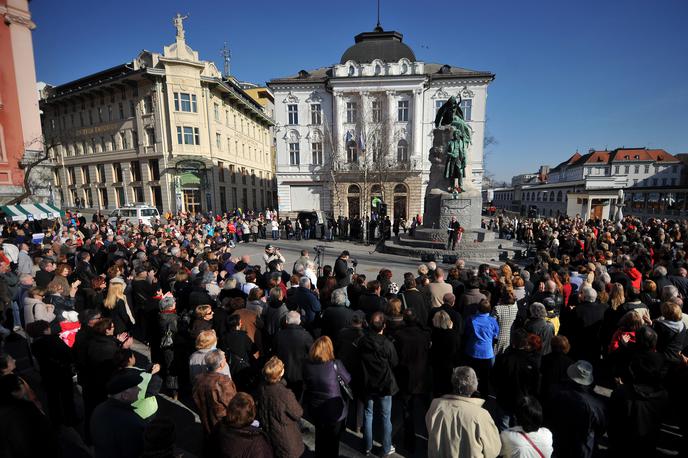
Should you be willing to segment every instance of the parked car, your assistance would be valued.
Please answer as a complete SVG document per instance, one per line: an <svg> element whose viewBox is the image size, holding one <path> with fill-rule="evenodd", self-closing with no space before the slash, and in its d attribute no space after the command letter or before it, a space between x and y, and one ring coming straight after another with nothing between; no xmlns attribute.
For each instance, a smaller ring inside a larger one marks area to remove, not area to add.
<svg viewBox="0 0 688 458"><path fill-rule="evenodd" d="M107 223L114 227L116 226L118 220L125 220L125 219L134 224L142 224L151 226L160 219L160 214L157 208L146 205L136 205L132 206L121 207L114 210L110 215Z"/></svg>

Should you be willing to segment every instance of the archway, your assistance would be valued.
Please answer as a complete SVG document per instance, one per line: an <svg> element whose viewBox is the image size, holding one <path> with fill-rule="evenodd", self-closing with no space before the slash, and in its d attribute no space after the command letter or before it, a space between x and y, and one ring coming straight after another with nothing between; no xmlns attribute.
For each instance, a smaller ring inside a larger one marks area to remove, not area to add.
<svg viewBox="0 0 688 458"><path fill-rule="evenodd" d="M360 210L360 186L351 184L348 188L347 193L348 217L351 219L361 214Z"/></svg>
<svg viewBox="0 0 688 458"><path fill-rule="evenodd" d="M406 219L408 215L408 191L407 187L403 184L397 184L394 188L394 196L393 211L394 219L400 218L402 219Z"/></svg>

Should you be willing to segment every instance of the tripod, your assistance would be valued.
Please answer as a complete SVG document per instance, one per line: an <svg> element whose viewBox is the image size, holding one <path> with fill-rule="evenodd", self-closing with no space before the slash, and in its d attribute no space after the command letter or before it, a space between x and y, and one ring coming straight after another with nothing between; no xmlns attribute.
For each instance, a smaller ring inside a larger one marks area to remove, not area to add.
<svg viewBox="0 0 688 458"><path fill-rule="evenodd" d="M323 246L318 246L314 247L315 251L316 251L316 255L314 259L314 262L317 266L317 276L320 277L322 276L322 265L324 264L325 256L325 247Z"/></svg>

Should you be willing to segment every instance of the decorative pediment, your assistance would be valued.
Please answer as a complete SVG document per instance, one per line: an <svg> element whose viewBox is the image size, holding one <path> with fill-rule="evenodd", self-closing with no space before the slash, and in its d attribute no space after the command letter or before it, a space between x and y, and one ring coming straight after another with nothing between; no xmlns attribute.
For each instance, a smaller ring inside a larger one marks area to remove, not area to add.
<svg viewBox="0 0 688 458"><path fill-rule="evenodd" d="M440 87L434 94L432 97L434 99L438 99L442 100L450 98L450 94L447 93L444 89L445 88Z"/></svg>
<svg viewBox="0 0 688 458"><path fill-rule="evenodd" d="M319 129L315 129L313 130L308 132L306 136L307 139L313 142L318 142L322 141L322 134L320 130Z"/></svg>
<svg viewBox="0 0 688 458"><path fill-rule="evenodd" d="M283 101L283 103L288 104L292 104L297 103L299 102L299 98L297 97L290 91L286 97Z"/></svg>
<svg viewBox="0 0 688 458"><path fill-rule="evenodd" d="M464 86L461 91L460 93L462 98L473 98L474 96L474 92L469 89L468 87Z"/></svg>
<svg viewBox="0 0 688 458"><path fill-rule="evenodd" d="M285 134L283 138L289 142L298 142L300 139L300 135L297 131L292 129L285 132Z"/></svg>
<svg viewBox="0 0 688 458"><path fill-rule="evenodd" d="M314 91L309 94L309 96L306 100L306 102L311 103L319 103L323 101L322 97L318 91Z"/></svg>

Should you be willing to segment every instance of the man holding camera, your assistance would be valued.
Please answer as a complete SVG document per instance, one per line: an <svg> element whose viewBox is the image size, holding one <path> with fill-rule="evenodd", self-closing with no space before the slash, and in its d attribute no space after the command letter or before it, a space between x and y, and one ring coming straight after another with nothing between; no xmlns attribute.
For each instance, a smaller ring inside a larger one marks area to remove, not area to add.
<svg viewBox="0 0 688 458"><path fill-rule="evenodd" d="M345 249L340 255L335 262L334 268L334 272L337 283L337 287L339 288L348 286L350 283L350 274L354 271L348 267L348 261L350 257L350 253Z"/></svg>
<svg viewBox="0 0 688 458"><path fill-rule="evenodd" d="M271 244L265 246L265 251L263 255L263 259L267 270L269 264L274 260L276 260L283 264L285 263L285 258L281 254L279 248L275 247Z"/></svg>

